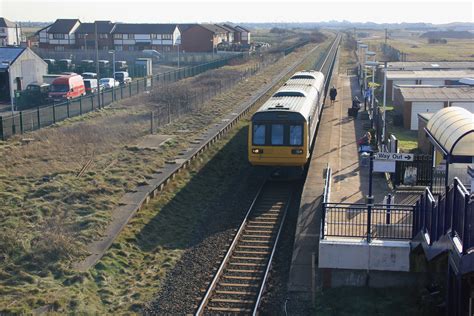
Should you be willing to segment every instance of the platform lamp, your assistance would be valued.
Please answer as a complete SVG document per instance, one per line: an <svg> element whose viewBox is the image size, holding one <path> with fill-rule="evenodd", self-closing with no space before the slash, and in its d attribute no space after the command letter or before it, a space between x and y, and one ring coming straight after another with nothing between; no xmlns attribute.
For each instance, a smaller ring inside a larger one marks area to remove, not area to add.
<svg viewBox="0 0 474 316"><path fill-rule="evenodd" d="M372 75L371 94L371 102L370 109L372 114L371 119L371 125L373 125L374 111L374 99L375 77L375 71L376 67L380 64L376 61L368 61L364 64L366 64L366 67L368 67L372 68Z"/></svg>
<svg viewBox="0 0 474 316"><path fill-rule="evenodd" d="M112 98L115 102L115 70L115 50L111 50L107 53L112 54L112 68L113 74L112 72L113 82L112 94ZM100 86L99 89L100 91Z"/></svg>
<svg viewBox="0 0 474 316"><path fill-rule="evenodd" d="M384 57L379 61L384 64L384 71L383 90L383 115L382 119L383 119L382 139L385 144L386 138L386 102L387 102L386 97L387 91L386 92L387 77L387 73L388 69L387 67L389 60L385 57Z"/></svg>

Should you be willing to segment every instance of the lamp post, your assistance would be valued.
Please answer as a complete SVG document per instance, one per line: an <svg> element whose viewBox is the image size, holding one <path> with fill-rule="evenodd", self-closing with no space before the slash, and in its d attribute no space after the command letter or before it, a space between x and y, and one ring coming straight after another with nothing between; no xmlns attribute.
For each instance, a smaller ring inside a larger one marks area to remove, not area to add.
<svg viewBox="0 0 474 316"><path fill-rule="evenodd" d="M85 50L87 53L87 39L88 33L86 33L85 32L84 37Z"/></svg>
<svg viewBox="0 0 474 316"><path fill-rule="evenodd" d="M115 51L110 49L109 54L112 54L112 68L113 73L112 75L114 80L113 82L114 84L112 90L112 98L115 102Z"/></svg>
<svg viewBox="0 0 474 316"><path fill-rule="evenodd" d="M387 73L387 60L384 60L384 73L383 92L383 120L382 139L385 144L386 136L386 93Z"/></svg>
<svg viewBox="0 0 474 316"><path fill-rule="evenodd" d="M367 68L369 67L372 68L372 76L371 95L371 99L370 112L372 113L371 118L371 125L373 125L374 113L374 98L375 78L375 69L378 65L379 63L375 61L368 61L365 63Z"/></svg>

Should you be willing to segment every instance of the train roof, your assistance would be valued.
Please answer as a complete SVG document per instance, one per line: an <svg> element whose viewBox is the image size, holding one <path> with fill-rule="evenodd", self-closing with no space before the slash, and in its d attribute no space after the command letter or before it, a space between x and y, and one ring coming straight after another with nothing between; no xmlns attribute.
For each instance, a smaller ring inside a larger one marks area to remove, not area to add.
<svg viewBox="0 0 474 316"><path fill-rule="evenodd" d="M304 71L299 71L292 75L291 79L297 78L302 79L320 79L320 78L324 79L324 75L320 72L315 70L302 70Z"/></svg>
<svg viewBox="0 0 474 316"><path fill-rule="evenodd" d="M314 85L316 79L290 79L282 86L293 85Z"/></svg>
<svg viewBox="0 0 474 316"><path fill-rule="evenodd" d="M281 97L276 95L281 94L283 94L287 92L293 94L291 95L282 95L285 96L293 96L297 97L298 96L293 93L298 92L304 94L304 96L311 96L311 94L318 93L316 89L313 85L299 84L286 85L285 83L285 85L278 89L276 93L272 96L275 97Z"/></svg>
<svg viewBox="0 0 474 316"><path fill-rule="evenodd" d="M262 114L275 111L282 112L293 112L301 114L306 120L311 112L311 110L314 105L314 99L309 98L305 97L281 97L273 98L273 97L267 101L256 113L257 114L261 113Z"/></svg>

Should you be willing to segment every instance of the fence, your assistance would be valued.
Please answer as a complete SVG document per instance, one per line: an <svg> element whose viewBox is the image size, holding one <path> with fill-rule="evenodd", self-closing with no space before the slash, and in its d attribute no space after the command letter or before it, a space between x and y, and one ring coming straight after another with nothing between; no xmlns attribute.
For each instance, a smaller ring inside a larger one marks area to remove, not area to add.
<svg viewBox="0 0 474 316"><path fill-rule="evenodd" d="M141 79L135 80L131 84L110 89L103 91L99 94L90 95L60 103L37 108L32 110L21 111L9 116L0 117L0 139L4 140L16 134L36 130L43 127L51 125L61 120L83 114L108 105L115 101L131 97L139 94L145 91L149 91L157 87L163 87L168 84L172 83L184 78L191 77L211 69L219 68L229 63L230 60L244 57L240 54L231 57L218 60L213 62L190 67L180 68L172 71Z"/></svg>
<svg viewBox="0 0 474 316"><path fill-rule="evenodd" d="M369 209L366 204L331 203L323 203L323 215L325 227L323 231L322 238L325 236L350 237L373 239L411 239L413 235L413 211L414 207L410 205L375 204Z"/></svg>
<svg viewBox="0 0 474 316"><path fill-rule="evenodd" d="M330 203L331 179L331 170L328 165L326 173L325 185L323 193L321 230L321 238L324 240L325 236L340 237L346 237L365 238L370 241L372 238L381 239L388 239L392 240L397 239L411 239L413 236L413 219L414 205L378 204L368 207L368 205L359 203Z"/></svg>
<svg viewBox="0 0 474 316"><path fill-rule="evenodd" d="M392 182L395 185L405 184L408 185L412 185L431 186L433 179L433 160L431 155L414 154L414 161L397 161L396 164L395 173L390 174ZM411 176L407 176L407 173L411 173Z"/></svg>

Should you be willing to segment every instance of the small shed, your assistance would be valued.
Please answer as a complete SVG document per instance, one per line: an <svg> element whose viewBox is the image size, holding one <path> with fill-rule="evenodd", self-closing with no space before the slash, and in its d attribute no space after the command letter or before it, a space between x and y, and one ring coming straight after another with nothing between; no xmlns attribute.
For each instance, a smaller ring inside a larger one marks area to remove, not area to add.
<svg viewBox="0 0 474 316"><path fill-rule="evenodd" d="M446 188L456 174L450 172L450 166L454 164L459 164L458 169L463 168L467 176L467 166L473 163L474 155L474 114L460 107L448 107L439 111L430 118L425 129L428 138L433 145L434 149L433 153L435 164L437 153L441 155L445 163L445 179L444 184Z"/></svg>
<svg viewBox="0 0 474 316"><path fill-rule="evenodd" d="M20 91L25 89L27 85L33 82L43 82L43 76L47 74L48 68L47 63L37 55L30 48L14 47L0 47L0 100L11 102L14 97L16 90Z"/></svg>
<svg viewBox="0 0 474 316"><path fill-rule="evenodd" d="M404 128L418 131L418 113L434 113L446 107L457 106L465 109L474 114L474 86L426 86L402 86L395 88L394 105L397 111L403 114Z"/></svg>

